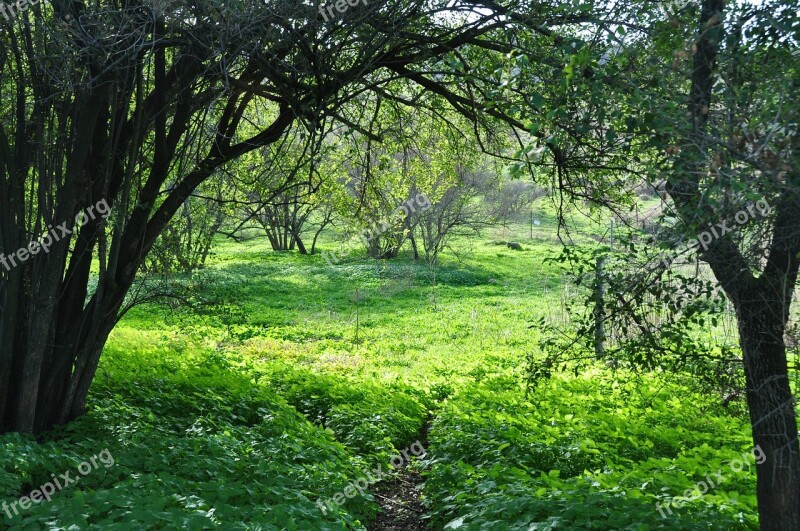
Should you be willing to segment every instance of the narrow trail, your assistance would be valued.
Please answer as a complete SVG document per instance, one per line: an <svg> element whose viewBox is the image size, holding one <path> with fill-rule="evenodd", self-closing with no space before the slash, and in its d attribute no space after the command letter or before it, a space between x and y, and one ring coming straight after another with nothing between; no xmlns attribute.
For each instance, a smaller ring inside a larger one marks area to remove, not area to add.
<svg viewBox="0 0 800 531"><path fill-rule="evenodd" d="M397 478L376 485L372 492L380 508L380 512L368 527L368 531L423 531L427 528L425 522L422 518L425 513L425 508L420 499L420 492L424 479L416 472L411 470L406 466Z"/></svg>
<svg viewBox="0 0 800 531"><path fill-rule="evenodd" d="M373 487L372 492L380 508L379 514L367 527L368 531L425 531L427 527L424 517L426 509L421 500L421 491L424 481L420 474L406 463L396 478L381 482ZM430 419L421 428L418 439L426 449L428 444L427 437Z"/></svg>

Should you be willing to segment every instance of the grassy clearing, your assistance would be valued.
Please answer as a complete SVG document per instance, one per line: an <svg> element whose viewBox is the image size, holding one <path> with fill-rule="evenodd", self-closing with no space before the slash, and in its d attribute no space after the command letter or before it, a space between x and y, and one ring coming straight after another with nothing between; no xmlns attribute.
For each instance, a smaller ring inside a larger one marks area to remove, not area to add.
<svg viewBox="0 0 800 531"><path fill-rule="evenodd" d="M424 424L431 422L428 458L421 464L427 481L424 492L433 529L730 529L755 527L754 469L750 467L663 519L654 506L684 492L750 448L749 427L686 387L654 377L619 376L617 383L601 372L555 377L526 399L521 381L526 355L537 348L540 332L530 326L543 316L560 319L564 287L560 271L544 258L557 254L550 218L541 214L533 239L519 237L529 229L510 233L526 250L515 252L493 242L512 238L499 232L457 244L458 258L448 255L437 270L435 287L428 267L405 256L393 261L370 261L356 256L331 269L320 257L268 252L264 238L241 243L220 242L208 268L183 279L197 308L150 304L132 309L110 338L92 394L89 415L40 442L14 435L4 436L0 470L0 493L9 502L106 447L115 456L116 466L97 471L14 519L0 513L3 525L13 529L47 528L334 529L361 528L374 514L377 506L371 496L350 498L337 513L322 514L314 501L332 496L376 463L386 467L390 457L415 440Z"/></svg>

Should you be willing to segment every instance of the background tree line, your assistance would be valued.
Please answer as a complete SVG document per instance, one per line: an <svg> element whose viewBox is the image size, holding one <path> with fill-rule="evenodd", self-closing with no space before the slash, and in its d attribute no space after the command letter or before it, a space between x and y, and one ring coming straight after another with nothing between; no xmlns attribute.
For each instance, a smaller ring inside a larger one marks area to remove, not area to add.
<svg viewBox="0 0 800 531"><path fill-rule="evenodd" d="M480 152L472 137L467 121L450 111L445 119L377 100L371 103L381 124L390 124L391 129L374 131L371 136L343 128L329 132L322 141L303 135L303 130L290 132L282 145L253 152L215 174L191 195L157 241L142 267L145 273L186 272L203 267L215 235L240 239L256 230L266 236L272 251L294 251L304 254L315 253L319 237L325 230L345 241L380 220L410 198L422 193L432 200L431 208L410 212L404 219L395 219L371 239L363 251L371 258L393 258L406 246L416 259L435 260L451 235L478 234L482 228L526 218L533 201L545 194L544 189L528 180L513 179L501 164ZM510 151L509 140L496 149Z"/></svg>

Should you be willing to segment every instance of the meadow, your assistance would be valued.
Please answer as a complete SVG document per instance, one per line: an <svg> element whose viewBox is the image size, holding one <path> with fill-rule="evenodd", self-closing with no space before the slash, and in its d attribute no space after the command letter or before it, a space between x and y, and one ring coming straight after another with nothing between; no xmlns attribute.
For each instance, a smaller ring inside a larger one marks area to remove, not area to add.
<svg viewBox="0 0 800 531"><path fill-rule="evenodd" d="M390 476L419 476L420 524L433 529L501 530L512 529L756 529L757 519L753 460L734 473L729 464L753 452L748 420L721 407L719 397L698 392L689 379L609 370L603 365L577 372L559 372L526 392L525 378L528 356L537 356L542 333L535 324L541 319L564 320L563 300L570 294L561 269L550 260L560 250L552 217L543 216L540 226L488 230L478 238L457 239L434 270L404 254L393 260L372 260L355 254L332 268L319 256L271 252L261 236L238 242L219 240L205 269L169 280L180 286L180 296L134 306L115 329L103 356L85 417L38 439L11 433L0 437L0 498L10 503L105 449L114 458L114 466L99 466L73 484L25 510L0 512L0 522L5 529L378 529L380 487L348 498L340 505L319 506L378 465ZM389 462L417 440L425 447L425 456L396 471ZM513 236L524 248L515 252L497 242ZM700 482L707 486L701 496L693 492ZM710 482L720 470L724 479Z"/></svg>

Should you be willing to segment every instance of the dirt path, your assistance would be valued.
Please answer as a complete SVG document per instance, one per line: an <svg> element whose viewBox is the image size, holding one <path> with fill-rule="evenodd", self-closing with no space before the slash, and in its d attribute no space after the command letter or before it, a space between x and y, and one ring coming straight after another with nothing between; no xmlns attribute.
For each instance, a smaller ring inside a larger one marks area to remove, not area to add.
<svg viewBox="0 0 800 531"><path fill-rule="evenodd" d="M411 467L405 464L396 478L381 482L373 487L372 492L380 508L380 513L367 527L368 531L426 531L426 522L423 518L426 511L420 496L424 481L420 474ZM422 426L418 439L426 449L428 445L427 437L430 419Z"/></svg>
<svg viewBox="0 0 800 531"><path fill-rule="evenodd" d="M368 531L424 531L426 527L423 517L425 513L425 508L420 499L420 491L423 481L420 475L406 466L397 478L379 483L373 490L373 494L382 511L368 527Z"/></svg>

